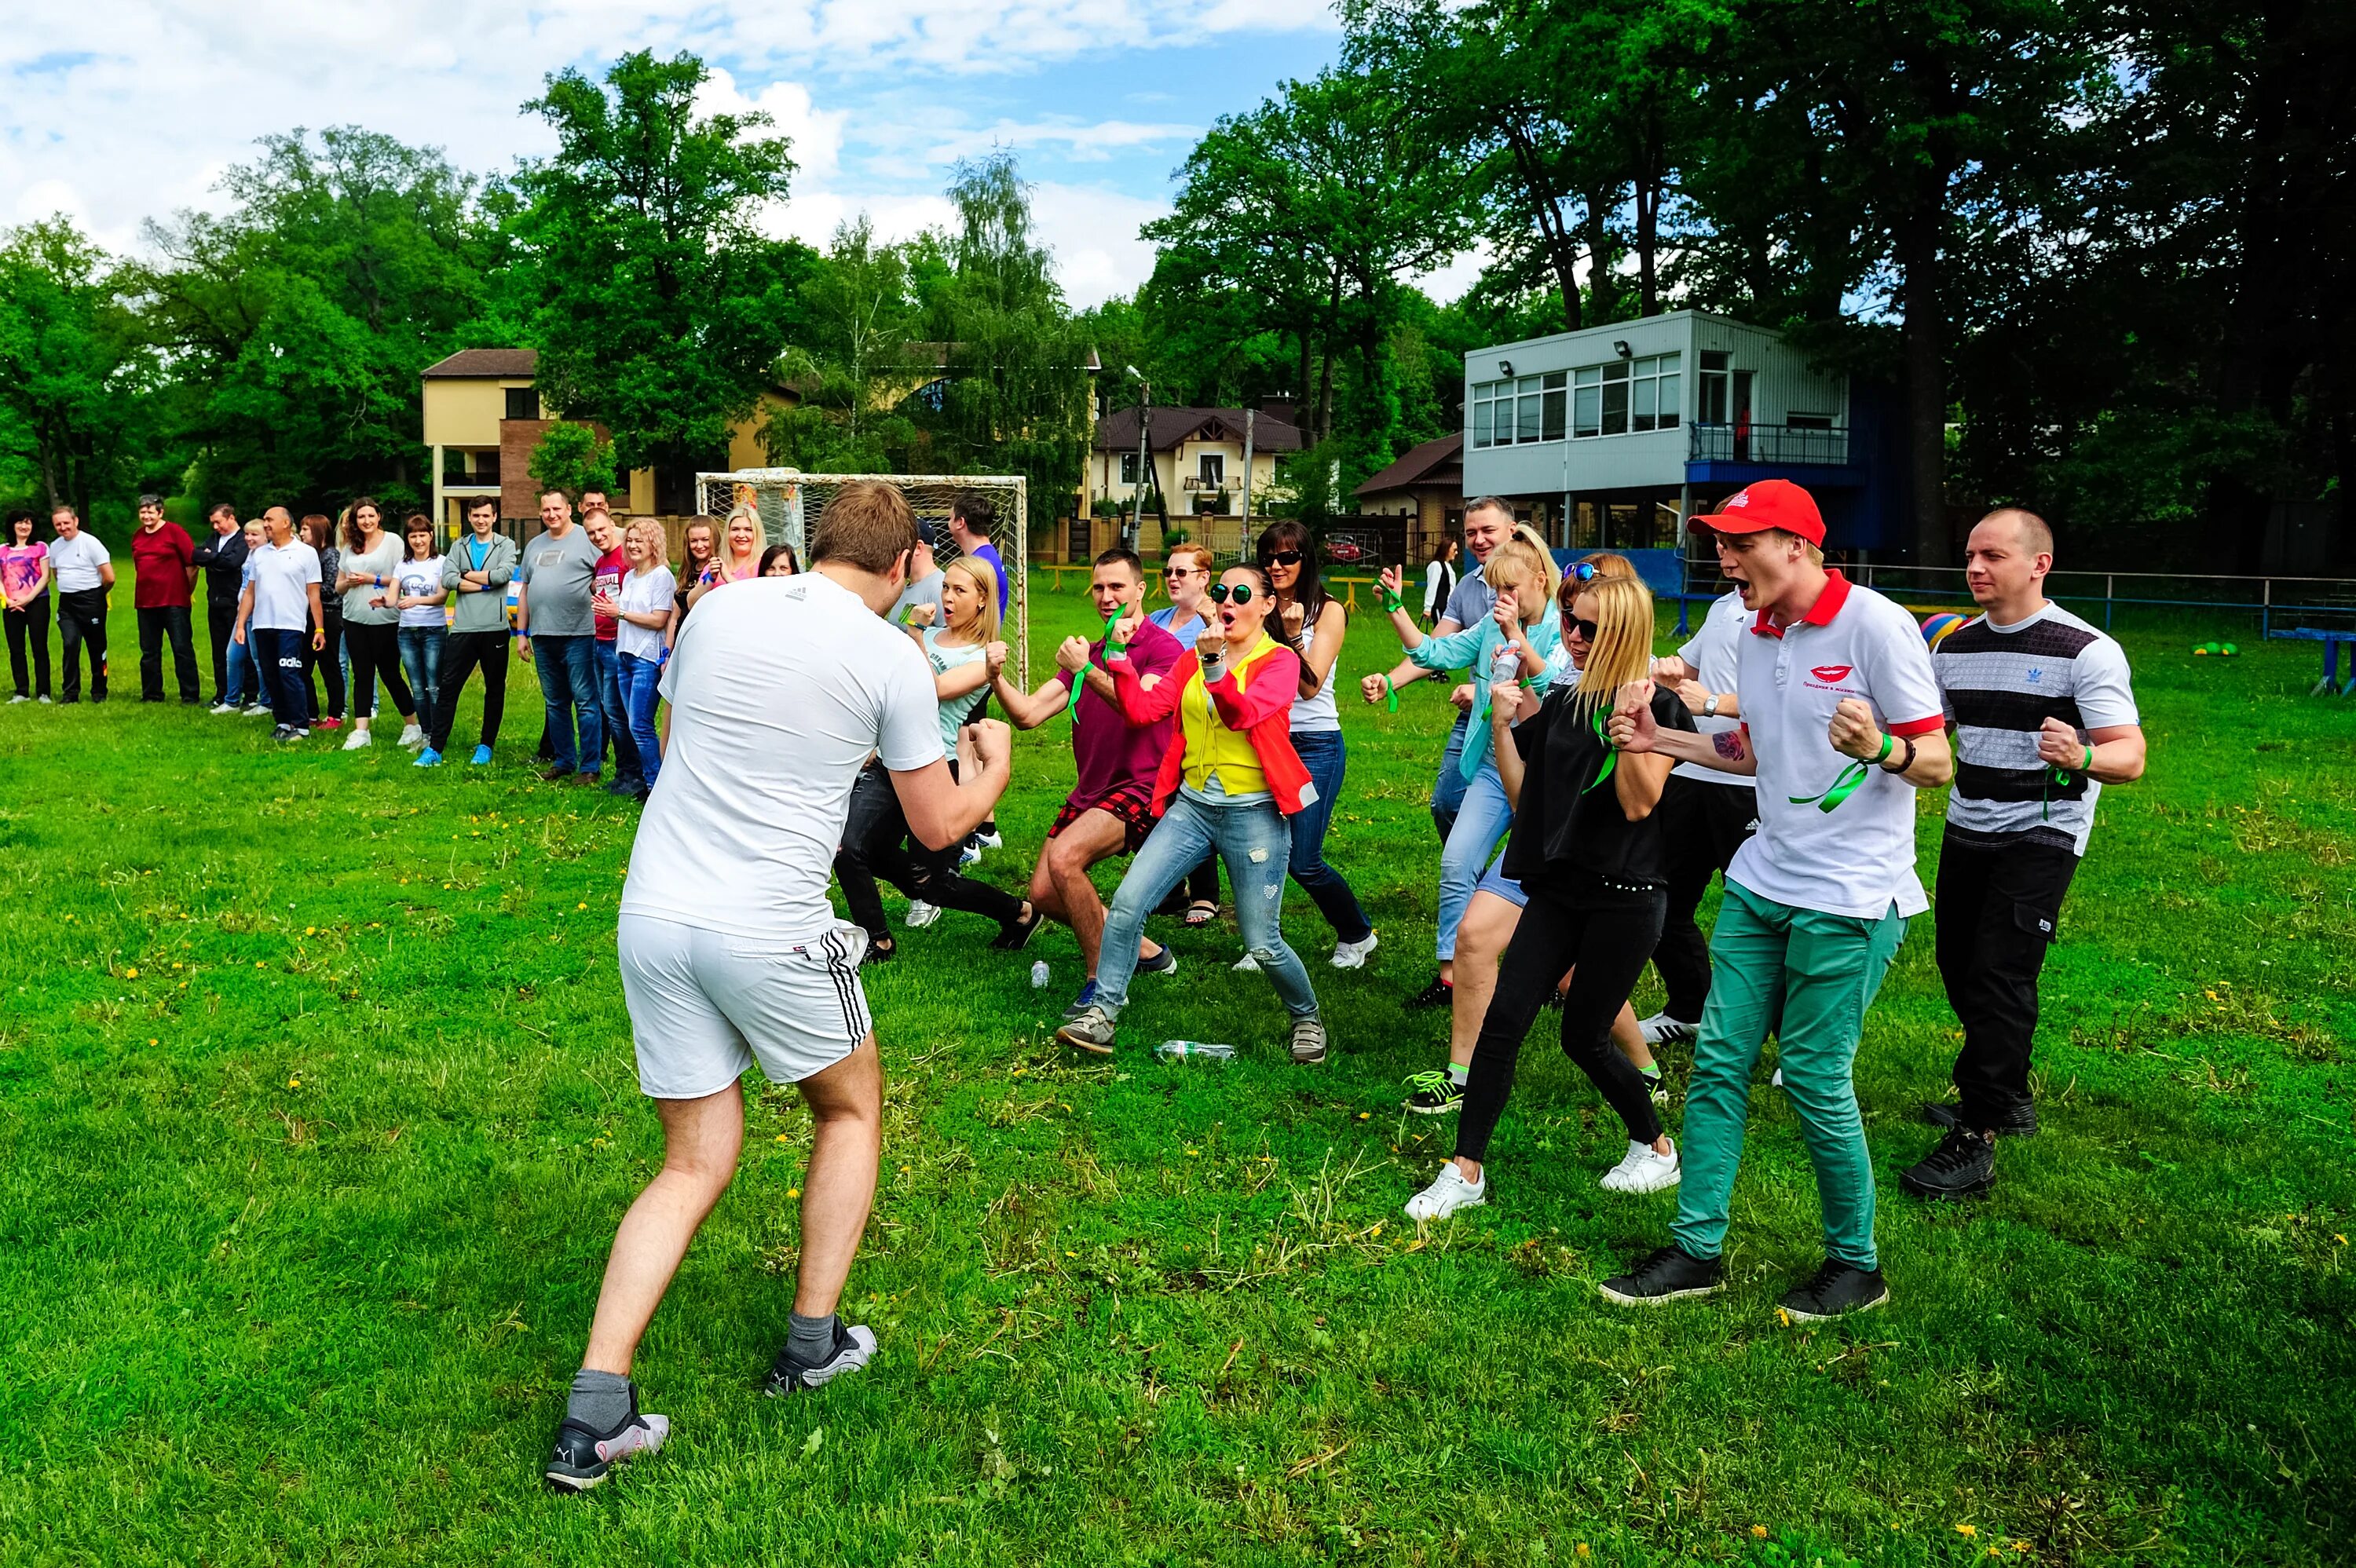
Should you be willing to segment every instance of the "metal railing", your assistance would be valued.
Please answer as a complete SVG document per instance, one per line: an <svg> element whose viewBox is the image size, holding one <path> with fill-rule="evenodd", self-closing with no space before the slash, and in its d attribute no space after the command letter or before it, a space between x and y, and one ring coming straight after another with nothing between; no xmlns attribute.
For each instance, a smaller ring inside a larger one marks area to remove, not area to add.
<svg viewBox="0 0 2356 1568"><path fill-rule="evenodd" d="M2300 576L2235 576L2220 574L2127 571L2054 571L2047 577L2046 596L2094 620L2096 606L2106 631L2120 608L2176 610L2254 618L2263 637L2306 626L2344 632L2356 629L2356 579ZM1869 560L1847 563L1843 569L1852 580L1922 609L1949 606L1968 610L1973 604L1962 568L1877 563ZM1713 559L1687 559L1687 600L1711 598L1726 591Z"/></svg>
<svg viewBox="0 0 2356 1568"><path fill-rule="evenodd" d="M1848 463L1848 433L1846 430L1765 423L1735 424L1697 422L1688 425L1688 460L1798 465L1842 466Z"/></svg>

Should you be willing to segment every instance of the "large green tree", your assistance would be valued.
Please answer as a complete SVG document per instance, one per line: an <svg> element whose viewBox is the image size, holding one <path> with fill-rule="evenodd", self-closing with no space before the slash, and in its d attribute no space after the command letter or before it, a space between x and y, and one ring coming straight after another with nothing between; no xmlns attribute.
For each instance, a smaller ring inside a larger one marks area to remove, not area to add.
<svg viewBox="0 0 2356 1568"><path fill-rule="evenodd" d="M133 486L156 477L142 472L142 462L151 462L156 366L133 307L128 274L64 217L0 231L0 487L48 506L71 505L87 519L96 500L120 501Z"/></svg>
<svg viewBox="0 0 2356 1568"><path fill-rule="evenodd" d="M910 247L880 240L867 214L838 226L830 247L800 289L801 329L782 357L779 367L800 400L774 411L763 432L772 462L812 472L923 472L930 463L915 423L895 406L921 361L936 355L931 346L915 343L920 315L911 277Z"/></svg>
<svg viewBox="0 0 2356 1568"><path fill-rule="evenodd" d="M329 506L368 490L392 505L414 505L430 487L422 442L419 371L456 347L484 304L487 249L474 204L475 183L441 155L355 126L264 137L259 158L229 170L220 187L232 201L223 213L185 212L147 230L156 258L143 276L149 327L175 369L174 419L198 457L195 482L201 493L243 505Z"/></svg>
<svg viewBox="0 0 2356 1568"><path fill-rule="evenodd" d="M523 163L515 176L506 256L539 353L541 393L570 418L594 421L611 431L616 460L624 468L654 467L662 485L660 510L689 510L693 471L720 464L734 423L751 415L799 324L798 288L815 263L809 248L768 235L761 225L771 205L786 197L794 165L785 138L769 135L767 115L698 114L694 97L710 72L692 53L664 59L642 50L618 59L596 81L573 69L548 77L545 93L526 106L553 128L559 146L548 158Z"/></svg>

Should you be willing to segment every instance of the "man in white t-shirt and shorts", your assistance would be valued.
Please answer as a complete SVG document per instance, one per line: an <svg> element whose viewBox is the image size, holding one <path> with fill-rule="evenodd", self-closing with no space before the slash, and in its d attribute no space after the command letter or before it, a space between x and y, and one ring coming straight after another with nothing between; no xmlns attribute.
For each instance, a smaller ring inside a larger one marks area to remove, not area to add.
<svg viewBox="0 0 2356 1568"><path fill-rule="evenodd" d="M2043 596L2053 557L2052 532L2040 517L2010 507L1991 513L1976 526L1966 545L1966 583L1984 614L1942 637L1931 658L1960 755L1943 835L1935 913L1938 965L1965 1039L1953 1071L1959 1101L1924 1108L1946 1135L1927 1157L1901 1176L1901 1187L1920 1198L1959 1199L1987 1191L1995 1182L1995 1139L2038 1130L2029 1078L2041 963L2058 931L2062 904L2091 834L2096 800L2104 785L2133 782L2143 774L2147 750L2124 651L2115 641Z"/></svg>
<svg viewBox="0 0 2356 1568"><path fill-rule="evenodd" d="M1915 791L1945 784L1953 768L1938 690L1917 625L1902 607L1822 566L1823 523L1812 497L1786 480L1757 482L1691 524L1713 531L1722 575L1738 584L1752 623L1740 638L1735 682L1743 710L1741 728L1709 736L1657 731L1647 710L1615 715L1609 726L1612 744L1631 752L1655 752L1756 776L1760 827L1733 857L1711 945L1714 969L1686 1100L1683 1175L1673 1243L1600 1288L1608 1301L1644 1306L1722 1289L1721 1254L1759 1052L1771 1029L1779 1040L1779 1068L1817 1178L1826 1258L1814 1276L1781 1299L1788 1320L1815 1321L1880 1306L1889 1299L1874 1241L1875 1187L1852 1076L1865 1017L1912 917L1928 907L1915 870Z"/></svg>
<svg viewBox="0 0 2356 1568"><path fill-rule="evenodd" d="M629 1373L636 1349L690 1243L734 1176L744 1133L744 1071L756 1063L772 1081L797 1083L817 1123L804 1188L800 1259L788 1339L767 1376L771 1394L816 1388L868 1362L876 1341L867 1328L845 1326L835 1311L871 1208L880 1157L881 1083L876 1044L857 971L864 934L836 917L827 891L853 785L872 753L888 770L913 833L936 850L959 842L991 809L1009 781L1006 726L988 720L965 729L955 778L944 755L932 671L915 643L883 619L900 595L916 539L905 496L883 481L852 481L836 493L819 521L809 573L750 581L705 600L683 627L659 688L666 702L662 763L638 828L620 909L618 955L643 1093L656 1100L665 1134L664 1167L623 1218L608 1264L586 1351L544 1474L551 1484L578 1492L600 1483L615 1462L660 1447L669 1421L639 1413Z"/></svg>

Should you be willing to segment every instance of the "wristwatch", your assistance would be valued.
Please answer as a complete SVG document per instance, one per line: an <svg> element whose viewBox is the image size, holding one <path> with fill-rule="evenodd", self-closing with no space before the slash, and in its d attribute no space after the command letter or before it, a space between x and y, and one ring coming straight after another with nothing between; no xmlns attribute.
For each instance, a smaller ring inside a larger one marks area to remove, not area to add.
<svg viewBox="0 0 2356 1568"><path fill-rule="evenodd" d="M1702 709L1703 716L1708 718L1717 718L1720 699L1719 694L1711 693Z"/></svg>

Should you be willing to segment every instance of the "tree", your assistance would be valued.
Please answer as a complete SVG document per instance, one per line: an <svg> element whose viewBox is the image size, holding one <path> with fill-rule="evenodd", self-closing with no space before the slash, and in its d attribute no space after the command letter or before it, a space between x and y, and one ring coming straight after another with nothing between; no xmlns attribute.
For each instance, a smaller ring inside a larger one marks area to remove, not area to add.
<svg viewBox="0 0 2356 1568"><path fill-rule="evenodd" d="M785 138L765 136L766 115L695 114L694 94L710 74L701 60L687 52L665 61L643 50L621 58L595 83L573 69L549 76L545 94L526 105L556 131L557 153L519 167L510 227L511 259L540 352L538 379L544 397L569 418L592 420L611 430L617 464L657 469L659 510L691 510L691 475L698 466L716 466L735 421L751 416L798 320L795 292L815 262L807 248L766 236L758 226L766 208L786 197L793 166Z"/></svg>
<svg viewBox="0 0 2356 1568"><path fill-rule="evenodd" d="M61 216L0 232L0 460L15 472L0 477L34 492L49 506L72 505L88 519L94 500L119 498L140 480L137 464L147 449L156 370L126 293L132 282L66 218Z"/></svg>
<svg viewBox="0 0 2356 1568"><path fill-rule="evenodd" d="M552 423L542 434L528 461L528 471L538 490L558 489L575 498L587 490L615 491L617 481L612 443L589 425L570 421Z"/></svg>
<svg viewBox="0 0 2356 1568"><path fill-rule="evenodd" d="M1052 521L1082 484L1087 443L1087 341L1073 322L1050 270L1051 255L1034 238L1029 195L1011 152L958 164L947 193L957 212L955 226L938 239L940 266L918 259L916 288L926 299L926 320L946 348L947 374L902 403L904 411L932 436L934 459L945 471L1017 473L1027 475L1032 523Z"/></svg>
<svg viewBox="0 0 2356 1568"><path fill-rule="evenodd" d="M146 230L160 261L143 274L148 324L177 371L176 421L198 454L196 483L205 495L325 508L368 491L392 507L417 506L430 485L422 442L419 372L453 349L484 303L487 251L473 202L475 181L453 169L438 150L412 148L380 133L348 126L264 137L256 161L230 168L219 187L235 202L225 214L184 212Z"/></svg>
<svg viewBox="0 0 2356 1568"><path fill-rule="evenodd" d="M878 241L867 214L837 228L831 246L799 293L805 325L781 358L781 368L802 400L775 410L762 433L772 462L813 472L921 472L929 458L918 455L919 434L914 422L894 406L906 390L918 355L912 347L917 308L911 285L908 248Z"/></svg>

